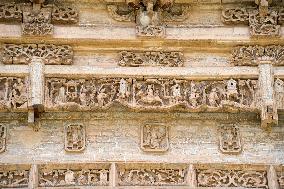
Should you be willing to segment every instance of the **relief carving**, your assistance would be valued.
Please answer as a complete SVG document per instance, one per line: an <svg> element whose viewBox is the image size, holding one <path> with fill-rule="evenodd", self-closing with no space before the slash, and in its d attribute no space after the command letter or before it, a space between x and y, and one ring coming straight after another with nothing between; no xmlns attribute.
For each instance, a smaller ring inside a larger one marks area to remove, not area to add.
<svg viewBox="0 0 284 189"><path fill-rule="evenodd" d="M0 77L0 109L20 109L27 108L27 102L28 98L27 91L27 86L23 78L9 77Z"/></svg>
<svg viewBox="0 0 284 189"><path fill-rule="evenodd" d="M240 132L238 127L231 125L225 125L227 126L222 126L220 129L220 133L219 144L220 150L222 153L229 154L238 154L241 152L242 148L241 140L240 136Z"/></svg>
<svg viewBox="0 0 284 189"><path fill-rule="evenodd" d="M0 169L0 188L21 188L28 187L29 177L29 171L27 170L20 170L2 171Z"/></svg>
<svg viewBox="0 0 284 189"><path fill-rule="evenodd" d="M72 125L67 125L65 128L65 150L69 152L79 152L84 150L85 148L85 128L83 125L77 124L70 124Z"/></svg>
<svg viewBox="0 0 284 189"><path fill-rule="evenodd" d="M6 141L7 131L6 126L5 126L1 124L0 125L0 153L4 152L6 148Z"/></svg>
<svg viewBox="0 0 284 189"><path fill-rule="evenodd" d="M0 4L0 19L1 23L3 21L12 21L10 22L16 21L20 22L22 19L22 12L20 6L20 5L12 3L10 4Z"/></svg>
<svg viewBox="0 0 284 189"><path fill-rule="evenodd" d="M109 185L109 177L110 179L109 170L107 169L75 169L77 170L69 169L55 169L51 170L41 170L39 176L39 186L42 187L53 187L74 186L105 186Z"/></svg>
<svg viewBox="0 0 284 189"><path fill-rule="evenodd" d="M168 128L167 126L155 123L150 123L143 126L142 125L141 132L141 147L143 151L156 152L163 152L168 150L169 146L169 141Z"/></svg>
<svg viewBox="0 0 284 189"><path fill-rule="evenodd" d="M278 181L281 189L284 189L284 175L280 176L279 175Z"/></svg>
<svg viewBox="0 0 284 189"><path fill-rule="evenodd" d="M158 52L152 51L140 53L139 53L127 51L124 51L120 52L120 59L118 65L120 66L135 67L150 66L154 66L175 67L179 67L183 66L183 54L180 52L164 52L156 51Z"/></svg>
<svg viewBox="0 0 284 189"><path fill-rule="evenodd" d="M2 60L4 64L27 64L31 62L32 58L36 56L37 57L42 58L43 62L46 64L59 64L68 65L73 63L73 51L71 46L65 45L58 45L48 44L19 44L21 45L13 44L5 44L3 47L3 56Z"/></svg>
<svg viewBox="0 0 284 189"><path fill-rule="evenodd" d="M274 83L274 95L277 109L284 109L284 81L278 78L277 78Z"/></svg>
<svg viewBox="0 0 284 189"><path fill-rule="evenodd" d="M224 170L212 169L209 169L205 170L197 170L197 181L198 187L234 187L255 188L268 188L267 180L266 175L267 175L266 171L241 170Z"/></svg>
<svg viewBox="0 0 284 189"><path fill-rule="evenodd" d="M210 111L231 110L233 109L251 111L255 111L258 106L259 94L258 96L257 80L239 80L211 81L196 81L172 79L168 79L158 78L160 79L148 78L143 79L135 78L112 78L74 79L52 78L47 78L45 88L45 103L47 108L52 109L71 109L92 110L100 108L108 108L113 105L118 104L134 109L157 109L164 110L178 108L183 108L189 111Z"/></svg>
<svg viewBox="0 0 284 189"><path fill-rule="evenodd" d="M52 12L52 23L61 24L73 24L77 23L79 19L79 15L76 9L69 7L62 7L54 6Z"/></svg>
<svg viewBox="0 0 284 189"><path fill-rule="evenodd" d="M277 66L283 66L284 64L284 58L283 54L284 50L284 46L279 45L259 46L255 45L257 46L238 46L233 49L232 54L232 59L231 61L234 65L239 66L258 66L258 60L263 60L263 59L271 61L271 63Z"/></svg>
<svg viewBox="0 0 284 189"><path fill-rule="evenodd" d="M186 173L187 175L186 169L180 168L170 169L166 168L162 169L156 168L146 168L132 169L124 168L126 169L121 169L120 168L118 178L119 176L119 185L124 186L164 186L169 185L167 186L178 185L185 185L186 183Z"/></svg>

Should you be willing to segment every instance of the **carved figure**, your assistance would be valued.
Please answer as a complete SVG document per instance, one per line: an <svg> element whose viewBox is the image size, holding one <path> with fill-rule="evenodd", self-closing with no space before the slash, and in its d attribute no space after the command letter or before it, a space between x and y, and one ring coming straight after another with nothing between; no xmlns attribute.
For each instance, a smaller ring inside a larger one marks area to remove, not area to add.
<svg viewBox="0 0 284 189"><path fill-rule="evenodd" d="M24 170L20 169L18 170L0 171L0 188L17 188L28 187L29 177L29 170Z"/></svg>
<svg viewBox="0 0 284 189"><path fill-rule="evenodd" d="M220 149L221 152L227 154L237 154L241 152L242 148L242 146L240 136L239 128L235 126L227 125L229 126L222 126L220 129L219 145Z"/></svg>
<svg viewBox="0 0 284 189"><path fill-rule="evenodd" d="M66 125L65 132L65 150L71 152L77 152L81 151L85 149L85 129L83 125L72 124L67 126Z"/></svg>
<svg viewBox="0 0 284 189"><path fill-rule="evenodd" d="M0 153L4 152L6 148L6 138L7 134L6 127L4 125L0 124Z"/></svg>

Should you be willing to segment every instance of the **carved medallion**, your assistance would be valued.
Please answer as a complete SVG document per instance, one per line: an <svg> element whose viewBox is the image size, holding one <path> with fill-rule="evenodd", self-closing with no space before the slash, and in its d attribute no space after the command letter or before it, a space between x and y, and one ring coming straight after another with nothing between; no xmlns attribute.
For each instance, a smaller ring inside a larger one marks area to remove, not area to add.
<svg viewBox="0 0 284 189"><path fill-rule="evenodd" d="M0 168L0 188L23 188L28 187L29 177L29 171L27 170L18 170L2 171Z"/></svg>
<svg viewBox="0 0 284 189"><path fill-rule="evenodd" d="M163 152L168 150L169 146L169 140L168 127L164 125L156 123L150 123L143 126L142 125L141 134L141 147L143 151L154 152Z"/></svg>
<svg viewBox="0 0 284 189"><path fill-rule="evenodd" d="M226 170L212 169L209 169L205 170L197 170L197 181L198 187L235 187L254 188L268 188L266 175L266 171L243 170Z"/></svg>
<svg viewBox="0 0 284 189"><path fill-rule="evenodd" d="M84 150L85 148L85 128L83 125L77 124L70 124L65 127L65 150L69 152L79 152Z"/></svg>
<svg viewBox="0 0 284 189"><path fill-rule="evenodd" d="M242 146L241 141L239 128L236 126L230 125L226 125L228 126L223 126L220 128L219 147L221 152L227 154L239 154L242 150Z"/></svg>
<svg viewBox="0 0 284 189"><path fill-rule="evenodd" d="M5 126L1 124L0 125L0 153L4 152L6 148L6 141L7 131L6 126Z"/></svg>

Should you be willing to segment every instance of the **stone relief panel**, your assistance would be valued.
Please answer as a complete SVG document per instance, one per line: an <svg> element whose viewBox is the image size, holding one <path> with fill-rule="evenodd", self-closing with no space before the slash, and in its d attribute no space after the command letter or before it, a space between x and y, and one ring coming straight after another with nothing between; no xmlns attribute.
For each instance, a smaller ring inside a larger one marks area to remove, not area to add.
<svg viewBox="0 0 284 189"><path fill-rule="evenodd" d="M235 47L232 51L232 57L231 61L234 65L239 66L258 66L258 60L261 59L270 60L272 64L276 65L277 66L283 66L284 64L284 58L283 54L284 50L284 46L279 45L259 46L255 45L257 46L239 46Z"/></svg>
<svg viewBox="0 0 284 189"><path fill-rule="evenodd" d="M84 168L82 169L51 169L53 170L47 169L41 169L39 173L39 186L42 187L48 187L81 186L105 186L109 185L110 171L109 169L92 169Z"/></svg>
<svg viewBox="0 0 284 189"><path fill-rule="evenodd" d="M86 145L85 128L83 125L79 124L72 124L65 126L65 150L69 152L79 152L84 150Z"/></svg>
<svg viewBox="0 0 284 189"><path fill-rule="evenodd" d="M21 6L13 3L10 4L0 4L0 21L16 21L20 22L22 19L22 12L20 7Z"/></svg>
<svg viewBox="0 0 284 189"><path fill-rule="evenodd" d="M69 65L73 63L73 51L71 46L65 45L42 44L4 44L3 49L3 55L2 60L4 64L27 64L31 61L33 57L37 57L42 58L43 62L46 64L54 64L58 65L62 64L65 65Z"/></svg>
<svg viewBox="0 0 284 189"><path fill-rule="evenodd" d="M26 109L27 107L28 96L27 93L27 80L23 78L13 77L0 77L0 109L4 110L11 109L15 110L20 109Z"/></svg>
<svg viewBox="0 0 284 189"><path fill-rule="evenodd" d="M143 125L141 128L141 148L143 151L150 152L163 152L168 150L169 146L169 140L168 127L165 125L164 125L157 123L150 123Z"/></svg>
<svg viewBox="0 0 284 189"><path fill-rule="evenodd" d="M0 153L4 152L6 148L6 144L7 130L6 126L2 124L0 124Z"/></svg>
<svg viewBox="0 0 284 189"><path fill-rule="evenodd" d="M211 169L207 169L203 170L197 170L197 183L198 187L234 187L255 188L268 188L267 178L266 175L267 175L266 171L243 170L231 170Z"/></svg>
<svg viewBox="0 0 284 189"><path fill-rule="evenodd" d="M277 78L274 83L274 95L277 109L283 109L284 107L284 81L278 78Z"/></svg>
<svg viewBox="0 0 284 189"><path fill-rule="evenodd" d="M220 131L219 143L220 151L225 154L239 154L242 150L242 145L241 141L240 132L238 127L233 125L224 125L226 126L221 126Z"/></svg>
<svg viewBox="0 0 284 189"><path fill-rule="evenodd" d="M0 170L0 188L23 188L28 187L29 179L29 170L24 170L19 169L15 170Z"/></svg>
<svg viewBox="0 0 284 189"><path fill-rule="evenodd" d="M189 111L211 111L234 110L240 110L253 111L257 110L259 98L257 80L236 80L232 79L223 81L194 81L178 79L150 78L103 78L81 79L47 78L45 86L45 100L46 108L51 109L69 109L94 110L100 108L108 108L115 105L125 106L133 109L150 110L155 109L166 110L178 108L182 108Z"/></svg>
<svg viewBox="0 0 284 189"><path fill-rule="evenodd" d="M59 24L73 24L77 23L79 19L79 15L77 10L73 8L69 7L64 7L54 6L52 12L51 19L52 17L52 23Z"/></svg>
<svg viewBox="0 0 284 189"><path fill-rule="evenodd" d="M147 166L146 164L143 166L139 166L138 164L137 168L131 167L120 167L118 170L118 184L121 186L171 186L184 185L186 184L186 180L187 170L185 167L177 167L171 168L170 166L161 168L154 166L156 167L151 167L151 165Z"/></svg>
<svg viewBox="0 0 284 189"><path fill-rule="evenodd" d="M183 66L184 63L183 58L183 54L180 52L166 52L156 51L158 52L152 51L145 52L141 52L122 51L120 54L118 65L120 66L131 67L157 66L166 67L179 67Z"/></svg>

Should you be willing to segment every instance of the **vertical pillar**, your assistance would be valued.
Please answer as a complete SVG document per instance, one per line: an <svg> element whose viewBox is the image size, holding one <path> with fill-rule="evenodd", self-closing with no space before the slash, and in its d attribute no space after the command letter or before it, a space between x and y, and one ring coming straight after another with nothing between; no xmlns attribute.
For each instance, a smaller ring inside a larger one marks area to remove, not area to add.
<svg viewBox="0 0 284 189"><path fill-rule="evenodd" d="M275 169L274 166L270 165L267 171L267 173L268 185L269 189L280 189L280 186L279 186L277 174Z"/></svg>
<svg viewBox="0 0 284 189"><path fill-rule="evenodd" d="M29 107L28 116L29 116L28 121L29 125L36 129L40 128L39 127L39 123L37 119L39 118L39 112L43 112L44 106L43 104L44 100L44 64L41 58L35 57L33 57L31 62L29 65L30 78L29 87L29 96L28 109Z"/></svg>
<svg viewBox="0 0 284 189"><path fill-rule="evenodd" d="M260 60L259 63L259 80L260 94L261 100L260 104L261 112L261 126L264 127L270 126L272 124L278 124L278 116L277 112L276 103L274 100L274 89L273 91L274 81L273 70L272 61L268 60Z"/></svg>
<svg viewBox="0 0 284 189"><path fill-rule="evenodd" d="M113 163L111 164L110 173L110 186L112 187L116 187L117 185L117 168L115 163Z"/></svg>
<svg viewBox="0 0 284 189"><path fill-rule="evenodd" d="M188 177L187 175L188 185L192 188L198 187L197 186L196 175L196 171L194 165L192 164L190 164L188 168Z"/></svg>
<svg viewBox="0 0 284 189"><path fill-rule="evenodd" d="M38 166L35 164L34 163L31 167L29 175L29 187L27 188L32 189L38 188Z"/></svg>

